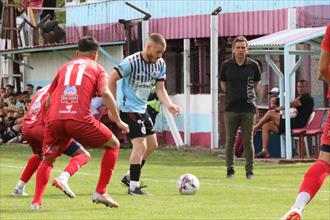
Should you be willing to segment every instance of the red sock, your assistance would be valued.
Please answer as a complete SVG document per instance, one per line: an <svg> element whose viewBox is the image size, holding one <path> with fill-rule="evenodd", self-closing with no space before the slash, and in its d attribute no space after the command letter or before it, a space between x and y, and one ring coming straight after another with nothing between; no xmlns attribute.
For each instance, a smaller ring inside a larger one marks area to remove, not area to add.
<svg viewBox="0 0 330 220"><path fill-rule="evenodd" d="M37 169L41 161L41 159L38 154L35 154L31 155L22 174L20 178L20 180L26 183L28 182L33 174Z"/></svg>
<svg viewBox="0 0 330 220"><path fill-rule="evenodd" d="M53 168L53 164L50 164L48 163L43 160L40 165L37 171L36 180L36 184L33 202L31 203L36 203L40 205L41 207L41 204L42 196L45 190L50 177L52 168Z"/></svg>
<svg viewBox="0 0 330 220"><path fill-rule="evenodd" d="M79 170L79 168L80 168L89 161L90 157L88 155L84 154L79 154L73 157L72 158L69 163L64 170L65 171L69 173L70 175L71 176Z"/></svg>
<svg viewBox="0 0 330 220"><path fill-rule="evenodd" d="M312 199L321 187L324 181L329 174L330 172L330 165L325 161L321 160L317 160L309 169L306 173L304 177L304 179L300 187L299 192L306 192L310 194L311 198Z"/></svg>
<svg viewBox="0 0 330 220"><path fill-rule="evenodd" d="M102 194L106 193L106 188L111 179L112 173L115 168L116 163L118 156L119 150L119 146L114 147L116 148L109 148L104 152L103 157L101 163L100 174L98 182L96 189L96 192Z"/></svg>

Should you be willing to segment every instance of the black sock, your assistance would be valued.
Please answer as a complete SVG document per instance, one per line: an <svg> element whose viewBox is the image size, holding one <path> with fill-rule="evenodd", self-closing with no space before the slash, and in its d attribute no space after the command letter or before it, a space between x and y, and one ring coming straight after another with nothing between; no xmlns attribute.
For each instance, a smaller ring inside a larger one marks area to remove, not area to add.
<svg viewBox="0 0 330 220"><path fill-rule="evenodd" d="M141 165L141 170L144 165L146 161L144 160L142 160Z"/></svg>
<svg viewBox="0 0 330 220"><path fill-rule="evenodd" d="M133 181L139 181L140 176L141 172L141 165L139 164L130 164L130 180Z"/></svg>

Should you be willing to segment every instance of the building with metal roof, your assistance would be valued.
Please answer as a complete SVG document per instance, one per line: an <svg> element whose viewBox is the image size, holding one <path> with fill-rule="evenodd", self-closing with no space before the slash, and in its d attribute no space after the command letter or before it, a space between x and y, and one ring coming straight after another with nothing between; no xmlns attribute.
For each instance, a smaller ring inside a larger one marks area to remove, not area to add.
<svg viewBox="0 0 330 220"><path fill-rule="evenodd" d="M131 3L152 15L147 24L148 32L159 32L164 35L168 42L168 46L165 58L168 67L167 74L168 81L167 86L172 99L181 106L185 106L184 88L189 87L191 91L189 107L190 111L189 116L183 114L176 118L176 123L181 134L186 130L186 119L190 120L188 131L192 134L190 142L193 145L199 145L208 147L212 145L212 131L213 127L212 108L211 84L212 72L210 65L212 56L210 48L211 26L210 14L216 7L221 6L222 10L217 17L217 30L219 45L219 68L223 60L231 56L231 42L234 36L245 35L255 49L266 45L270 48L282 48L291 37L303 37L307 35L318 34L330 20L330 0L318 0L312 1L302 0L282 1L274 0L262 1L258 0L244 1L188 0L169 1L165 0L132 0ZM101 42L107 43L112 42L127 42L127 31L119 20L122 19L126 21L143 17L141 13L127 6L124 0L87 1L87 3L66 5L66 43L62 49L76 43L85 34L89 34L95 37ZM185 84L184 69L184 39L190 39L190 68L191 84ZM164 131L163 136L167 143L173 143L173 139L170 137L168 125L163 122L164 118L160 117L156 126L159 130ZM306 55L304 59L304 76L311 77L313 70L312 59ZM224 129L221 117L223 104L220 100L219 105L220 113L219 126L220 140L219 145L223 144ZM43 48L28 48L33 57L39 52L38 59L43 59L42 63L47 60L46 56L51 56L49 49L44 57L39 56ZM115 58L120 60L127 49L125 45L116 47ZM131 38L136 42L141 41L138 29L135 27L130 30ZM320 37L305 42L304 47L317 47L320 41ZM43 76L35 71L28 73L36 76L33 80L42 80ZM309 32L297 28L309 28L312 27L322 27L318 29L313 29ZM108 61L104 64L111 70L113 64ZM254 42L254 38L269 35ZM284 68L284 63L279 59L278 64ZM25 48L18 48L17 53L23 52ZM5 55L6 51L1 51L0 55ZM287 36L288 32L297 34ZM14 52L7 50L7 55Z"/></svg>

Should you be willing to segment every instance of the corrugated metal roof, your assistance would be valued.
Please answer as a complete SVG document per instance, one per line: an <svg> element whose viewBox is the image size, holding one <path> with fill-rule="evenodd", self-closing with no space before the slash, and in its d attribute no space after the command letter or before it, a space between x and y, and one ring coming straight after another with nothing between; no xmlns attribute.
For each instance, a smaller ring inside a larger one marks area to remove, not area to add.
<svg viewBox="0 0 330 220"><path fill-rule="evenodd" d="M289 30L285 30L275 33L268 35L249 41L249 44L250 48L258 48L277 47L279 48L283 47L287 44L289 44L293 42L301 42L300 40L306 39L308 37L311 39L319 39L318 42L320 42L320 39L324 36L326 29L326 25L325 27L309 28L304 28Z"/></svg>
<svg viewBox="0 0 330 220"><path fill-rule="evenodd" d="M219 36L255 35L263 35L276 32L287 28L287 9L283 9L279 10L235 13L218 14L218 24ZM210 36L210 15L201 15L199 16L192 16L173 18L154 19L150 21L149 28L150 32L160 32L168 39L197 38L204 38Z"/></svg>
<svg viewBox="0 0 330 220"><path fill-rule="evenodd" d="M209 15L216 7L221 6L223 10L222 13L232 13L245 12L275 10L285 9L295 7L301 7L317 5L330 5L330 0L292 0L288 1L270 0L252 0L246 1L238 0L234 1L204 0L178 0L174 1L168 0L130 0L130 2L151 14L153 18L162 18L177 17L201 15ZM73 6L68 6L66 13L66 26L83 26L117 22L120 19L130 19L142 17L142 14L124 4L126 0L118 0L116 1L107 1L89 4L84 4Z"/></svg>

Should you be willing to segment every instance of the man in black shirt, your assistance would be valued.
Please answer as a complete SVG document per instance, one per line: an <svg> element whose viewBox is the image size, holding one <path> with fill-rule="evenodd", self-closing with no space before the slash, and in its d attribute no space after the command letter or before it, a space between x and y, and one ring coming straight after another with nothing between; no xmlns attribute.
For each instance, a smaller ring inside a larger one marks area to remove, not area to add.
<svg viewBox="0 0 330 220"><path fill-rule="evenodd" d="M269 145L270 132L281 134L285 132L285 119L281 116L280 110L284 110L284 106L278 107L274 110L268 111L260 121L255 125L253 129L254 133L255 133L257 129L262 128L262 151L255 156L258 158L269 158L268 143ZM297 112L296 116L291 118L291 128L300 128L304 127L307 123L310 116L313 111L314 105L314 99L310 96L308 84L306 80L300 80L297 84L297 89L298 97L290 103L290 108L296 108Z"/></svg>
<svg viewBox="0 0 330 220"><path fill-rule="evenodd" d="M253 159L254 155L253 136L252 130L256 109L256 88L260 79L260 69L257 62L247 57L248 49L248 43L245 37L241 36L235 38L233 42L232 49L233 57L225 61L222 66L220 78L221 88L225 93L225 111L224 118L226 133L226 156L227 178L233 177L235 173L234 168L234 154L233 147L234 149L235 138L238 128L241 127L243 138L243 142L246 161L246 177L249 179L253 178Z"/></svg>

